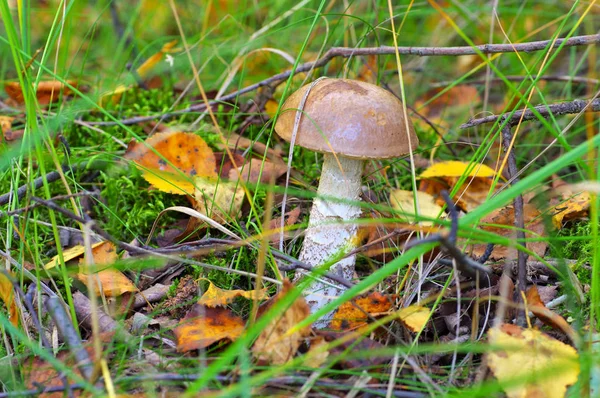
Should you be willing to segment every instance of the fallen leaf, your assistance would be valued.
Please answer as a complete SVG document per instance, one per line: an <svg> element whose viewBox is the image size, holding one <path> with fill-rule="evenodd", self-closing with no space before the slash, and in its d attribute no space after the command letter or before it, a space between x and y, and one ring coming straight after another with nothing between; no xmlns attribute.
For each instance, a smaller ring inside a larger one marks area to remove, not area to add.
<svg viewBox="0 0 600 398"><path fill-rule="evenodd" d="M133 161L143 172L143 177L159 190L177 194L192 194L195 188L193 182L194 178L198 177L217 178L214 153L202 138L193 133L175 132L164 132L152 135L143 143L135 143L128 147L125 157Z"/></svg>
<svg viewBox="0 0 600 398"><path fill-rule="evenodd" d="M113 268L104 268L100 270L92 273L92 284L94 294L98 296L102 293L108 297L116 297L126 293L137 292L138 290L131 280L124 275L121 271ZM109 265L116 262L118 258L114 244L110 242L102 242L92 247L92 255L94 260L95 268L100 265ZM84 262L84 258L80 258L79 272L76 276L82 283L87 284L90 273L87 266Z"/></svg>
<svg viewBox="0 0 600 398"><path fill-rule="evenodd" d="M66 263L74 259L76 259L83 255L85 251L85 247L81 245L76 245L62 252L63 261ZM49 262L44 265L44 268L47 270L51 269L55 267L59 264L59 255L55 255ZM97 242L91 246L93 251L97 247L102 245L106 242Z"/></svg>
<svg viewBox="0 0 600 398"><path fill-rule="evenodd" d="M401 214L398 215L400 219L409 222L414 222L416 216L415 209L414 194L417 198L418 210L419 217L434 219L438 219L443 214L442 207L435 203L434 197L427 193L418 191L417 192L395 189L390 194L390 202L393 208ZM433 221L420 221L420 225L429 226L434 225Z"/></svg>
<svg viewBox="0 0 600 398"><path fill-rule="evenodd" d="M553 190L553 193L558 195L560 202L549 210L553 213L552 218L553 225L558 229L562 227L564 222L582 218L588 215L591 197L589 192L574 192L570 185L563 185Z"/></svg>
<svg viewBox="0 0 600 398"><path fill-rule="evenodd" d="M370 316L375 316L382 313L388 312L391 308L392 303L389 298L378 292L373 292L367 296L347 302L341 305L333 316L328 329L336 331L347 331L356 329L365 326Z"/></svg>
<svg viewBox="0 0 600 398"><path fill-rule="evenodd" d="M537 330L531 329L523 329L515 325L504 324L497 328L493 328L488 332L489 342L492 346L507 347L500 351L493 351L488 354L488 365L509 398L526 398L531 397L564 398L568 386L576 382L580 371L577 351L574 348L552 338Z"/></svg>
<svg viewBox="0 0 600 398"><path fill-rule="evenodd" d="M422 179L426 178L445 177L459 177L463 176L474 177L493 177L497 174L494 170L484 164L480 164L458 161L446 161L444 162L439 162L434 164L422 172L419 177Z"/></svg>
<svg viewBox="0 0 600 398"><path fill-rule="evenodd" d="M40 81L37 86L36 96L37 100L40 105L45 105L58 100L59 94L68 95L72 93L71 89L60 81L54 80L52 81ZM24 99L23 92L19 82L10 82L5 84L5 90L11 99L12 99L19 104L24 104ZM66 82L71 86L77 87L77 82L70 80Z"/></svg>
<svg viewBox="0 0 600 398"><path fill-rule="evenodd" d="M547 240L538 238L545 236L545 225L539 211L536 207L530 204L524 204L524 219L526 232L525 239L537 239L535 240L526 242L526 247L538 255L543 256L548 245ZM487 225L483 225L482 229L510 239L512 241L516 241L516 235L514 209L511 205L497 210L484 217L481 221L482 224L495 224L501 226ZM495 245L490 258L499 260L508 258L513 260L517 255L517 250L513 247ZM482 256L486 249L487 244L478 244L473 245L472 254L478 257Z"/></svg>
<svg viewBox="0 0 600 398"><path fill-rule="evenodd" d="M46 388L59 387L64 386L63 378L56 368L44 360L39 357L27 358L22 365L23 378L27 388L39 388L40 385ZM57 360L63 361L68 360L70 366L73 370L75 374L79 375L79 371L66 351L60 351ZM65 396L63 391L47 393L46 392L35 395L41 398L61 398ZM73 397L81 397L81 390L72 390ZM67 378L68 382L73 382Z"/></svg>
<svg viewBox="0 0 600 398"><path fill-rule="evenodd" d="M449 126L449 120L452 120L459 116L464 117L465 113L473 115L473 109L482 101L476 87L468 85L457 85L448 89L440 87L431 89L424 94L421 98L416 101L414 107L425 117L431 122L447 127ZM425 124L420 118L413 118L417 124Z"/></svg>
<svg viewBox="0 0 600 398"><path fill-rule="evenodd" d="M260 183L267 184L272 180L274 181L287 172L287 165L282 162L271 162L267 160L255 159L251 159L236 169L231 169L229 172L229 179L232 181L236 181L241 178L243 181L254 184Z"/></svg>
<svg viewBox="0 0 600 398"><path fill-rule="evenodd" d="M194 209L221 223L227 223L233 218L237 217L241 209L245 195L243 190L238 182L229 182L213 179L195 178L195 191L194 195L195 201Z"/></svg>
<svg viewBox="0 0 600 398"><path fill-rule="evenodd" d="M566 334L572 341L577 338L575 330L573 329L563 317L547 308L541 299L536 286L535 285L526 290L526 300L527 309L529 310L546 325L549 326Z"/></svg>
<svg viewBox="0 0 600 398"><path fill-rule="evenodd" d="M4 302L9 314L9 319L12 324L17 327L19 323L19 312L14 291L13 285L11 281L4 273L0 273L0 299Z"/></svg>
<svg viewBox="0 0 600 398"><path fill-rule="evenodd" d="M193 350L202 349L223 340L234 341L244 332L245 323L241 318L235 315L228 309L219 307L215 308L206 307L195 303L190 310L173 331L176 337L177 348L178 352L187 352Z"/></svg>
<svg viewBox="0 0 600 398"><path fill-rule="evenodd" d="M277 111L279 107L279 102L272 99L269 99L265 104L265 112L271 119L275 118Z"/></svg>
<svg viewBox="0 0 600 398"><path fill-rule="evenodd" d="M323 336L317 336L310 341L310 347L308 351L303 357L302 365L306 367L313 368L318 368L322 366L325 362L330 354L328 348L328 344Z"/></svg>
<svg viewBox="0 0 600 398"><path fill-rule="evenodd" d="M309 326L297 330L291 331L295 326L310 315L310 308L303 297L299 297L280 315L275 315L256 340L252 348L252 352L254 356L258 361L274 365L280 365L285 363L294 357L304 338L309 335L310 331ZM271 306L283 299L292 288L291 282L285 280L283 289L274 297L259 308L259 317L268 311Z"/></svg>
<svg viewBox="0 0 600 398"><path fill-rule="evenodd" d="M0 131L2 134L2 136L5 140L10 141L6 136L8 134L13 131L12 130L12 122L15 118L14 117L4 116L0 116Z"/></svg>
<svg viewBox="0 0 600 398"><path fill-rule="evenodd" d="M431 311L426 307L418 305L411 305L396 312L397 316L412 332L418 332L422 330L425 326L429 320Z"/></svg>
<svg viewBox="0 0 600 398"><path fill-rule="evenodd" d="M286 231L286 227L290 227L296 224L301 214L301 209L299 206L285 213L284 230L284 238L285 240L289 239L293 236L290 232ZM270 242L274 243L278 242L280 238L281 220L281 216L270 221L269 225L268 230L270 234Z"/></svg>
<svg viewBox="0 0 600 398"><path fill-rule="evenodd" d="M199 300L198 304L210 307L224 306L229 303L233 302L236 298L241 297L251 300L264 300L268 298L267 287L260 290L243 291L245 290L224 290L217 287L208 279L203 278L201 279L209 282L209 287Z"/></svg>

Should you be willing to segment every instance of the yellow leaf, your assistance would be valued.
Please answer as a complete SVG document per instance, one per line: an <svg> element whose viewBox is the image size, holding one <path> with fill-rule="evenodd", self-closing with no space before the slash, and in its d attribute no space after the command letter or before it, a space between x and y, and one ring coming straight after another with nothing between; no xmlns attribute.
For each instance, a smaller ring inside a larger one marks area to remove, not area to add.
<svg viewBox="0 0 600 398"><path fill-rule="evenodd" d="M121 271L112 268L108 268L98 272L94 275L92 275L92 283L94 294L98 296L102 293L107 297L116 297L128 292L137 292L138 290L130 279L125 276ZM83 272L81 272L75 276L83 283L87 283L89 275Z"/></svg>
<svg viewBox="0 0 600 398"><path fill-rule="evenodd" d="M83 255L85 251L85 247L80 245L76 245L62 252L64 262L66 263L71 260L75 259ZM55 267L59 264L59 255L55 255L49 262L44 265L44 268L47 270L51 269ZM92 250L97 247L104 244L106 242L99 242L92 245Z"/></svg>
<svg viewBox="0 0 600 398"><path fill-rule="evenodd" d="M237 182L227 182L214 179L195 178L195 209L210 217L216 221L225 223L229 221L232 217L236 217L240 211L244 198L244 192Z"/></svg>
<svg viewBox="0 0 600 398"><path fill-rule="evenodd" d="M497 328L491 329L488 334L490 344L507 348L501 351L493 351L488 354L488 365L509 398L524 398L531 397L564 398L568 386L576 382L580 371L577 352L574 348L552 338L537 330L531 329L523 329L515 325L505 324Z"/></svg>
<svg viewBox="0 0 600 398"><path fill-rule="evenodd" d="M182 194L191 193L195 190L192 182L194 177L217 177L215 156L211 149L202 138L193 133L175 132L156 133L150 137L143 143L136 143L128 147L125 157L134 161L137 166L143 170L143 177L158 189L171 193Z"/></svg>
<svg viewBox="0 0 600 398"><path fill-rule="evenodd" d="M205 348L216 342L223 340L235 341L241 334L244 330L245 325L243 320L232 313L229 309L223 308L215 308L205 307L195 303L192 308L173 331L176 337L177 349L180 352L185 352L193 350Z"/></svg>
<svg viewBox="0 0 600 398"><path fill-rule="evenodd" d="M156 53L147 59L141 66L136 69L137 73L141 78L145 78L150 70L155 67L155 65L163 59L164 55L173 52L173 47L177 44L177 40L174 40L165 44L160 51Z"/></svg>
<svg viewBox="0 0 600 398"><path fill-rule="evenodd" d="M412 191L401 190L397 189L392 191L390 194L390 203L395 210L404 214L399 214L399 217L409 222L413 222L416 215L415 213L414 198ZM442 214L442 207L435 203L435 199L432 196L425 192L416 191L416 194L418 206L418 213L420 217L436 219ZM430 221L422 221L421 224L425 226L430 226L434 223Z"/></svg>
<svg viewBox="0 0 600 398"><path fill-rule="evenodd" d="M250 300L264 300L268 298L267 289L265 288L259 291L255 290L250 291L238 290L224 290L217 287L210 281L207 279L201 278L209 282L209 287L199 300L198 304L208 307L224 306L238 297L243 297Z"/></svg>
<svg viewBox="0 0 600 398"><path fill-rule="evenodd" d="M102 293L108 297L116 297L128 292L137 292L138 290L131 280L124 275L121 271L109 267L95 272L92 278L92 283L94 294L99 295ZM114 244L106 241L92 246L92 254L95 265L109 265L117 261L118 257ZM75 276L83 283L87 283L89 277L89 273L86 266L83 262L84 258L80 258L80 272Z"/></svg>
<svg viewBox="0 0 600 398"><path fill-rule="evenodd" d="M554 207L550 210L556 213L552 216L552 221L555 227L559 229L561 228L564 221L580 218L587 215L590 205L591 198L589 192L583 192L575 194L567 191L568 192L562 192L565 200Z"/></svg>
<svg viewBox="0 0 600 398"><path fill-rule="evenodd" d="M14 117L4 116L0 116L0 132L3 134L12 129L12 122L15 118Z"/></svg>
<svg viewBox="0 0 600 398"><path fill-rule="evenodd" d="M492 177L496 175L496 172L492 169L484 164L475 164L467 162L455 161L447 161L443 162L440 162L433 165L426 169L420 176L420 178L447 177L459 177L463 176L476 177Z"/></svg>
<svg viewBox="0 0 600 398"><path fill-rule="evenodd" d="M265 104L265 112L272 120L276 115L277 111L279 107L279 103L273 99L269 99Z"/></svg>
<svg viewBox="0 0 600 398"><path fill-rule="evenodd" d="M0 298L5 304L8 310L10 322L16 327L19 323L19 313L16 301L15 300L14 287L10 280L4 273L0 273Z"/></svg>
<svg viewBox="0 0 600 398"><path fill-rule="evenodd" d="M418 332L422 330L425 326L429 319L430 315L430 311L428 308L418 305L412 305L402 309L397 312L397 315L406 326L413 332Z"/></svg>

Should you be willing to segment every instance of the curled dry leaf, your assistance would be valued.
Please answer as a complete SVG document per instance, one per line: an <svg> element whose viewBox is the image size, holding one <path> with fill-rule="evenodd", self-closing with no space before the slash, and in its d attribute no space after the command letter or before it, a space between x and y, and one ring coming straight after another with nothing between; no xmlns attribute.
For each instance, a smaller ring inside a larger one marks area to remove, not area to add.
<svg viewBox="0 0 600 398"><path fill-rule="evenodd" d="M589 210L591 197L589 192L582 192L572 185L565 184L553 189L553 193L557 195L559 199L559 203L554 206L550 209L552 216L552 221L555 227L559 229L562 227L563 223L569 221L587 216Z"/></svg>
<svg viewBox="0 0 600 398"><path fill-rule="evenodd" d="M340 306L334 315L328 329L336 331L347 331L356 329L367 325L369 316L376 316L388 312L391 308L392 304L389 298L378 292L373 292L367 296L350 301L345 303Z"/></svg>
<svg viewBox="0 0 600 398"><path fill-rule="evenodd" d="M269 238L272 243L275 243L279 241L281 224L281 216L270 221L268 229L270 234L270 238ZM284 230L288 227L295 225L299 218L301 214L301 209L299 206L285 213ZM292 234L286 231L284 234L284 239L290 239Z"/></svg>
<svg viewBox="0 0 600 398"><path fill-rule="evenodd" d="M83 256L85 251L85 247L81 245L76 245L62 252L62 256L65 263ZM59 255L55 255L49 262L44 265L44 268L47 270L51 269L55 267L60 264L60 259ZM104 244L106 242L98 242L92 245L92 252L96 248Z"/></svg>
<svg viewBox="0 0 600 398"><path fill-rule="evenodd" d="M19 312L14 291L13 285L11 281L4 273L0 273L0 298L4 303L8 311L10 321L15 327L18 326L19 320Z"/></svg>
<svg viewBox="0 0 600 398"><path fill-rule="evenodd" d="M228 309L219 307L215 308L208 307L198 304L194 305L173 331L176 337L177 350L180 352L187 352L193 350L205 348L217 342L224 340L233 341L237 339L244 331L245 323L241 318L235 315Z"/></svg>
<svg viewBox="0 0 600 398"><path fill-rule="evenodd" d="M229 179L232 181L236 181L241 178L243 181L254 184L260 183L267 184L272 180L274 181L281 176L287 171L287 165L282 162L274 162L258 159L251 159L236 169L231 169L229 172Z"/></svg>
<svg viewBox="0 0 600 398"><path fill-rule="evenodd" d="M526 291L527 309L529 310L546 325L563 332L573 341L577 341L578 337L575 331L563 317L547 308L541 299L538 290L536 286L532 286Z"/></svg>
<svg viewBox="0 0 600 398"><path fill-rule="evenodd" d="M177 194L192 194L195 188L193 182L195 177L217 178L214 153L202 138L195 134L182 132L164 132L152 135L143 143L130 144L125 157L133 161L143 172L143 176L148 182L161 191Z"/></svg>
<svg viewBox="0 0 600 398"><path fill-rule="evenodd" d="M209 287L199 300L198 304L210 307L224 306L231 302L238 297L243 297L250 300L257 300L261 301L268 298L267 287L260 290L243 291L245 290L224 290L216 287L209 279L201 278L209 282Z"/></svg>
<svg viewBox="0 0 600 398"><path fill-rule="evenodd" d="M497 328L491 329L488 333L489 343L496 347L506 347L500 351L494 350L488 354L488 365L509 398L539 397L550 398L564 398L568 386L576 382L580 371L578 355L575 349L537 330L531 329L523 329L515 325L504 324Z"/></svg>
<svg viewBox="0 0 600 398"><path fill-rule="evenodd" d="M15 118L14 117L4 116L0 116L0 131L2 134L2 138L7 141L11 141L8 136L12 136L12 123Z"/></svg>
<svg viewBox="0 0 600 398"><path fill-rule="evenodd" d="M37 84L36 99L40 105L45 105L57 101L60 95L67 95L72 94L72 90L62 82L55 80L50 81L42 81ZM9 97L18 104L24 104L24 97L22 88L19 82L10 82L5 84L5 90ZM73 87L77 87L77 82L72 80L68 80L67 84Z"/></svg>
<svg viewBox="0 0 600 398"><path fill-rule="evenodd" d="M540 256L544 255L548 245L546 240L540 240L539 238L545 236L545 225L539 211L536 207L527 203L524 207L524 214L525 228L527 231L525 235L526 239L536 239L525 243L527 248ZM488 225L484 225L482 229L510 239L511 241L516 242L516 237L514 208L511 205L494 211L480 221L484 224L495 224L500 226ZM517 257L517 252L515 248L506 246L496 245L492 253L491 258L496 259L513 259ZM477 244L473 246L472 253L476 256L482 256L486 249L486 244Z"/></svg>
<svg viewBox="0 0 600 398"><path fill-rule="evenodd" d="M258 337L252 348L252 352L255 358L260 362L275 365L280 365L285 363L294 357L304 338L310 334L310 327L306 327L296 330L296 325L308 317L310 313L310 308L303 297L299 297L280 315L275 315ZM284 286L281 292L263 305L259 310L259 314L265 314L271 306L284 298L292 288L290 281L285 281Z"/></svg>
<svg viewBox="0 0 600 398"><path fill-rule="evenodd" d="M435 203L434 197L427 193L418 191L417 192L395 189L390 194L390 202L393 208L400 213L399 217L404 220L410 222L414 222L416 217L415 208L415 194L417 200L419 217L434 219L436 219L443 214L442 207ZM420 225L429 226L433 225L433 221L419 221Z"/></svg>

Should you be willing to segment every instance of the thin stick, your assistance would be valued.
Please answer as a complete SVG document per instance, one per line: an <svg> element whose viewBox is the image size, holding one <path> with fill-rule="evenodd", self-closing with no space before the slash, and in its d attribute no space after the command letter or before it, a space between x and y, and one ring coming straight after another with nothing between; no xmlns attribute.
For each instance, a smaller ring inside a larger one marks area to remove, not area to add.
<svg viewBox="0 0 600 398"><path fill-rule="evenodd" d="M511 185L518 183L519 179L517 176L518 171L514 151L511 147L512 136L511 131L511 127L508 125L502 129L502 142L504 149L507 153L507 168ZM524 204L523 197L520 193L513 201L514 211L514 222L516 227L517 243L522 246L526 246L525 236L524 227L525 229L524 218ZM527 262L528 254L524 250L519 250L517 254L518 255L517 264L517 303L521 303L524 292L525 293L527 281ZM517 317L517 324L524 327L526 323L525 315L525 311L519 310Z"/></svg>
<svg viewBox="0 0 600 398"><path fill-rule="evenodd" d="M578 99L573 101L547 105L540 105L533 108L544 118L549 117L551 114L555 116L580 113L584 111L600 111L600 97L591 101ZM484 124L495 123L497 120L508 119L508 123L512 126L521 120L525 121L537 119L536 115L531 108L524 111L520 110L518 111L505 113L500 115L493 115L481 118L471 120L459 126L460 129L470 128Z"/></svg>
<svg viewBox="0 0 600 398"><path fill-rule="evenodd" d="M370 55L393 55L397 52L403 55L426 56L455 56L472 55L480 53L487 54L521 52L533 52L561 46L566 47L579 46L595 44L600 42L600 34L577 36L566 39L548 40L514 44L488 44L477 46L437 47L397 47L390 46L359 48L333 47L322 57L315 61L302 64L295 69L283 72L207 103L210 106L232 100L239 96L266 86L281 82L293 75L324 66L336 57L348 58L353 56ZM182 110L168 113L125 119L118 122L90 122L89 125L102 125L106 126L119 125L128 125L151 121L160 118L166 118L178 116L185 113L206 111L208 105L204 103L194 105Z"/></svg>

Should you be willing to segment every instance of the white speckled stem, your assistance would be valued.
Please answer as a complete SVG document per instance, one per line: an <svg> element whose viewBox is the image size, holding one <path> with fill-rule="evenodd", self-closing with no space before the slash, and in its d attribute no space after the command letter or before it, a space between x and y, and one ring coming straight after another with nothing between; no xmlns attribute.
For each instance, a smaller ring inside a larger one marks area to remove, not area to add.
<svg viewBox="0 0 600 398"><path fill-rule="evenodd" d="M348 252L354 248L356 235L358 229L357 225L347 222L359 217L361 213L360 207L357 203L360 199L361 178L364 161L325 154L320 183L318 189L318 197L314 200L310 215L309 223L300 257L301 261L314 267L320 266L332 258ZM305 292L306 299L313 313L340 295L346 289L331 281L331 286L317 281L310 285ZM355 265L355 255L343 259L330 267L329 272L350 280L354 277ZM320 319L314 326L318 327L325 327L331 320L332 312ZM304 271L297 271L296 280L302 276ZM340 199L334 201L330 200L331 196Z"/></svg>

